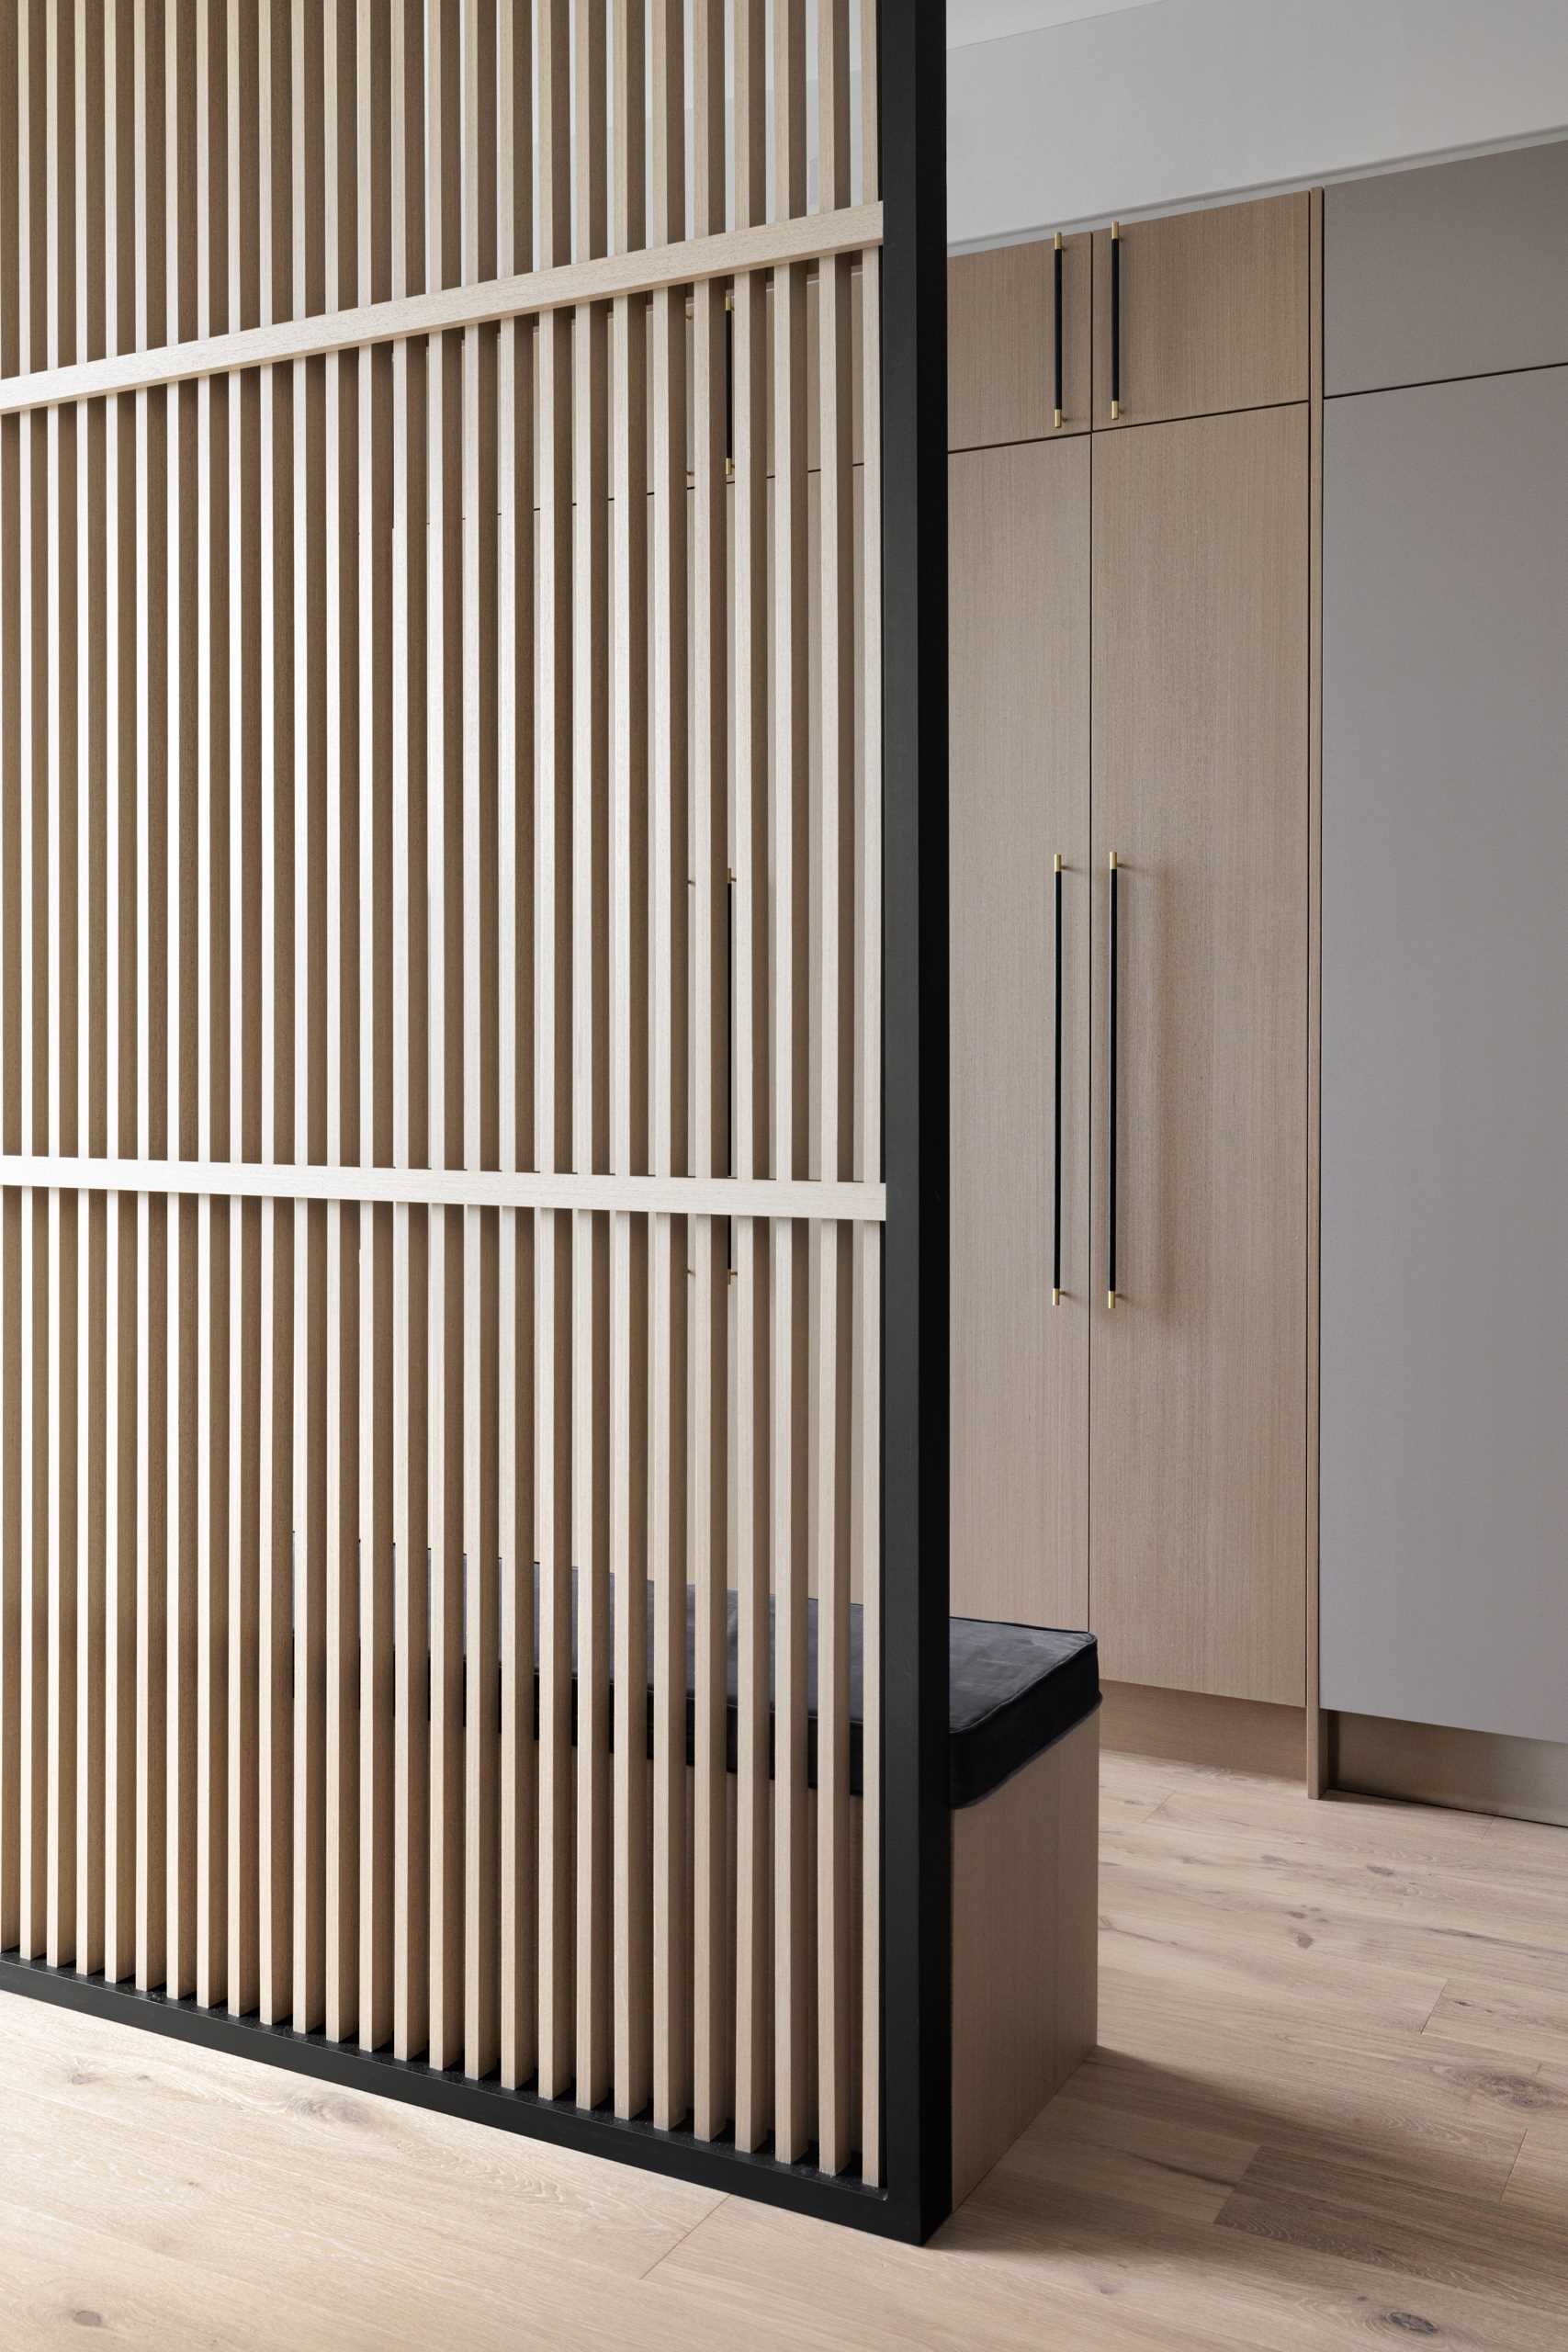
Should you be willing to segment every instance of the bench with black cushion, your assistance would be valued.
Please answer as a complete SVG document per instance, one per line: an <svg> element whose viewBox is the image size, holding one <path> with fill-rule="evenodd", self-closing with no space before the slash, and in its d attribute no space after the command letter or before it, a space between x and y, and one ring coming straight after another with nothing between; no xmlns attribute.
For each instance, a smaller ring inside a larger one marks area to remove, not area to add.
<svg viewBox="0 0 1568 2352"><path fill-rule="evenodd" d="M1094 2048L1097 2022L1099 1685L1097 1644L1089 1634L957 1618L951 1620L948 1779L953 1834L953 2202L967 2194ZM850 1772L858 1889L863 1709L863 1609L855 1603L850 1616ZM807 1783L817 1787L818 1611L815 1598L807 1602ZM728 1595L728 1741L731 1771L738 1757L738 1597ZM687 1763L694 1758L695 1591L687 1589ZM649 1587L649 1753L654 1745L652 1589Z"/></svg>

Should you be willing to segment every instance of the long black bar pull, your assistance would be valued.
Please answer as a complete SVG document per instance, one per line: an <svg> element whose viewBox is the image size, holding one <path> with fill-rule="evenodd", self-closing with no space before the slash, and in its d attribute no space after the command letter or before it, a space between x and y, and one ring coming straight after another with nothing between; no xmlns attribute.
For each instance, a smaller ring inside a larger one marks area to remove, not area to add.
<svg viewBox="0 0 1568 2352"><path fill-rule="evenodd" d="M1117 1210L1119 1007L1118 1001L1118 853L1109 852L1109 933L1107 1155L1107 1308L1113 1311L1117 1305Z"/></svg>
<svg viewBox="0 0 1568 2352"><path fill-rule="evenodd" d="M1053 430L1060 430L1064 423L1064 362L1063 341L1064 304L1064 251L1062 235L1057 232L1054 243L1054 401Z"/></svg>
<svg viewBox="0 0 1568 2352"><path fill-rule="evenodd" d="M1062 1293L1062 1191L1064 1006L1063 1001L1063 858L1058 852L1054 863L1055 962L1054 1129L1053 1150L1053 1305L1060 1305Z"/></svg>
<svg viewBox="0 0 1568 2352"><path fill-rule="evenodd" d="M1121 334L1121 238L1119 222L1113 220L1111 226L1110 263L1111 279L1111 387L1110 415L1112 422L1120 417Z"/></svg>
<svg viewBox="0 0 1568 2352"><path fill-rule="evenodd" d="M736 1025L736 876L732 867L728 871L728 949L727 1093L728 1108L728 1164L731 1176L736 1174L736 1139L738 1128L738 1106L735 1046ZM727 1271L728 1281L735 1282L738 1269L735 1247L735 1222L733 1216L727 1220Z"/></svg>
<svg viewBox="0 0 1568 2352"><path fill-rule="evenodd" d="M725 372L724 376L725 413L726 479L733 481L735 475L734 395L734 341L733 322L734 303L733 291L726 291L725 301Z"/></svg>

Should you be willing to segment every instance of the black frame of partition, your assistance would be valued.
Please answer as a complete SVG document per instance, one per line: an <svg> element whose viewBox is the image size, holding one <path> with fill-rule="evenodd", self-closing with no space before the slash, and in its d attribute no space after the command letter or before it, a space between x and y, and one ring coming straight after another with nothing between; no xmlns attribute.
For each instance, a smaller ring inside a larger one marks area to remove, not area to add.
<svg viewBox="0 0 1568 2352"><path fill-rule="evenodd" d="M884 1355L882 1451L882 2188L689 2134L428 2066L64 1968L0 1953L0 1988L201 2045L898 2239L923 2243L952 2210L951 1841L948 1789L949 1556L948 800L945 11L941 0L884 0L881 28L883 582L884 775Z"/></svg>

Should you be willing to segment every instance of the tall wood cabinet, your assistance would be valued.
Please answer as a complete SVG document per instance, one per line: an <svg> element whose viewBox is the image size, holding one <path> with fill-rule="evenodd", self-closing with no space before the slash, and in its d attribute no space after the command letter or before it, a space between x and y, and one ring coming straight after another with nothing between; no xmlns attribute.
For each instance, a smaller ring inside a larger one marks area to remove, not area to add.
<svg viewBox="0 0 1568 2352"><path fill-rule="evenodd" d="M953 1593L958 1611L1093 1627L1109 1679L1299 1706L1305 1697L1308 842L1308 208L1293 198L1137 226L1120 267L1122 415L1109 420L1107 236L1094 240L1091 432L1073 441L1038 403L1013 446L970 447L952 458ZM983 380L986 335L1016 345L1017 318L981 316L979 255L953 263L971 388ZM1115 1167L1111 1166L1111 852L1117 853ZM960 387L953 424L976 432L976 398ZM1117 1304L1107 1298L1111 1201L1116 1216Z"/></svg>
<svg viewBox="0 0 1568 2352"><path fill-rule="evenodd" d="M1090 923L1089 793L1090 447L1083 437L969 452L952 458L950 490L952 680L952 1046L953 1447L955 1607L967 1613L1031 1623L1085 1625L1089 1608L1088 1415L1090 1267L1089 1172ZM1055 1012L1058 902L1062 978L1060 1303L1053 1307L1056 1082Z"/></svg>
<svg viewBox="0 0 1568 2352"><path fill-rule="evenodd" d="M1095 880L1104 908L1110 852L1118 855L1117 1155L1111 1168L1105 1085L1096 1117L1091 1220L1103 1236L1115 1179L1118 1306L1094 1296L1090 1376L1091 1616L1108 1676L1214 1694L1301 1703L1304 1690L1306 1046L1307 413L1295 404L1109 435L1095 451L1092 538L1094 662L1092 783ZM1094 1073L1109 1072L1109 990L1094 998Z"/></svg>

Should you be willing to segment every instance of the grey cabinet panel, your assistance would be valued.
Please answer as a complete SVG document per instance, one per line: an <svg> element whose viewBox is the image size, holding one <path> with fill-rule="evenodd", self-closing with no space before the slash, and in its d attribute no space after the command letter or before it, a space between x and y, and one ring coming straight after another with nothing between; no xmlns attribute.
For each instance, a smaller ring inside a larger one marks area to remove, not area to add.
<svg viewBox="0 0 1568 2352"><path fill-rule="evenodd" d="M1568 1740L1568 368L1401 391L1331 403L1325 417L1323 887L1321 1674L1326 1706L1484 1731Z"/></svg>
<svg viewBox="0 0 1568 2352"><path fill-rule="evenodd" d="M1330 187L1324 198L1325 385L1330 395L1568 362L1568 141Z"/></svg>

